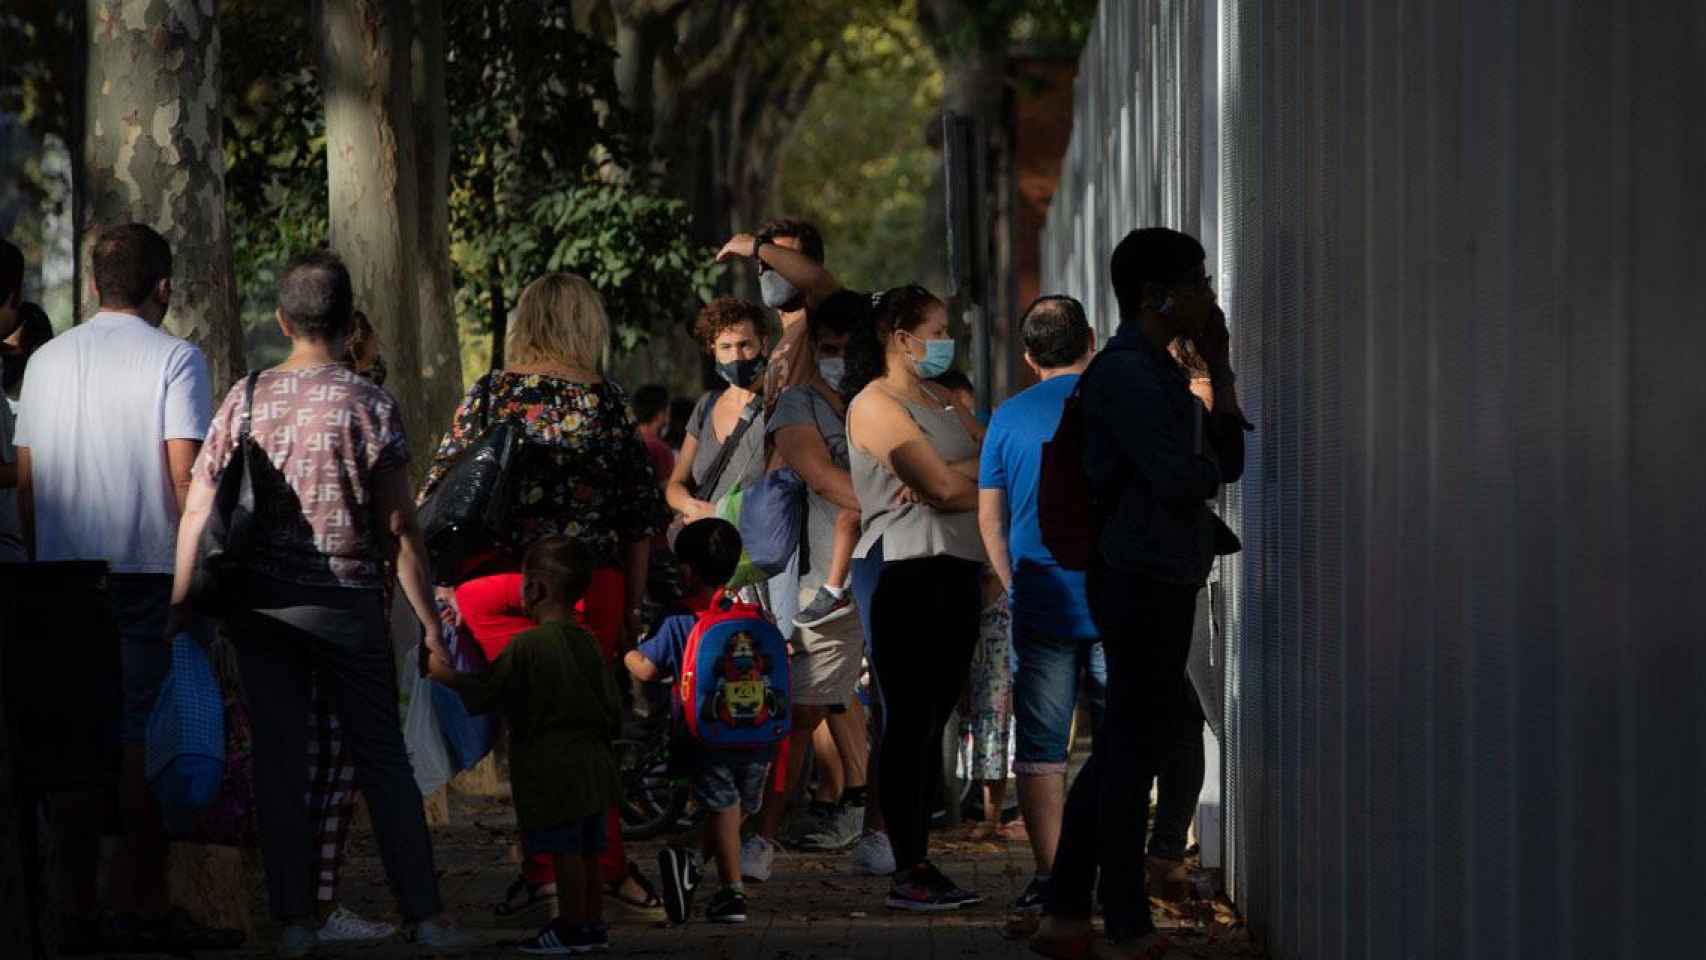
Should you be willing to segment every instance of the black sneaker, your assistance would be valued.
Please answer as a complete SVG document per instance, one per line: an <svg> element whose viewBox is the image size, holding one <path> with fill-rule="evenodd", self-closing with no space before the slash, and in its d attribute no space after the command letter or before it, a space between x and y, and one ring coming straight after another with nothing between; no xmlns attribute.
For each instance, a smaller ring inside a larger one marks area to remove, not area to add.
<svg viewBox="0 0 1706 960"><path fill-rule="evenodd" d="M739 924L747 922L747 909L744 891L730 887L724 887L713 896L706 907L706 918L708 922L724 924Z"/></svg>
<svg viewBox="0 0 1706 960"><path fill-rule="evenodd" d="M1034 875L1023 891L1015 901L1012 908L1012 913L1023 914L1040 914L1045 906L1046 896L1046 881Z"/></svg>
<svg viewBox="0 0 1706 960"><path fill-rule="evenodd" d="M959 887L933 864L927 863L924 866L933 879L934 883L944 900L953 904L955 908L968 908L982 903L983 898L979 894Z"/></svg>
<svg viewBox="0 0 1706 960"><path fill-rule="evenodd" d="M922 864L904 873L897 873L886 903L887 908L917 912L946 912L960 909L981 903L981 896L959 888L931 864Z"/></svg>
<svg viewBox="0 0 1706 960"><path fill-rule="evenodd" d="M853 611L851 591L844 590L839 598L829 591L827 587L820 586L811 603L796 615L795 624L800 627L816 628L842 618Z"/></svg>
<svg viewBox="0 0 1706 960"><path fill-rule="evenodd" d="M697 856L690 851L667 847L658 853L658 860L665 911L670 921L676 924L686 923L690 917L694 892L700 882L701 874Z"/></svg>

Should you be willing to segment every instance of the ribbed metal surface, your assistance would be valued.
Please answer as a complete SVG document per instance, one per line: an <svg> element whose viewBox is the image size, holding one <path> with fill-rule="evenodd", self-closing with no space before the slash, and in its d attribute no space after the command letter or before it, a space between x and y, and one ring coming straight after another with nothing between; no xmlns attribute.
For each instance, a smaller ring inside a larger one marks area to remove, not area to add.
<svg viewBox="0 0 1706 960"><path fill-rule="evenodd" d="M1697 557L1705 535L1706 313L1698 287L1706 256L1706 3L1522 0L1457 3L1107 0L1084 54L1069 161L1043 239L1046 289L1082 296L1105 334L1117 323L1104 264L1126 230L1155 223L1203 233L1233 328L1242 402L1257 422L1244 482L1227 493L1226 511L1247 549L1224 568L1224 855L1230 891L1277 958L1706 956L1688 921L1699 912L1706 828L1706 570Z"/></svg>

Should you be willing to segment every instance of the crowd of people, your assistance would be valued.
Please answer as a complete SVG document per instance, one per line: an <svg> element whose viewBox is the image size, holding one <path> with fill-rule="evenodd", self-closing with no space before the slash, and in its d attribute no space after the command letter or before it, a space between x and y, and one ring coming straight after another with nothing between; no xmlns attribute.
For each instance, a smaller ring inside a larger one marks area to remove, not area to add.
<svg viewBox="0 0 1706 960"><path fill-rule="evenodd" d="M1199 244L1172 229L1136 230L1119 245L1108 268L1121 318L1101 352L1081 303L1045 295L1018 319L1025 361L1038 380L980 420L973 385L955 366L955 331L942 298L915 284L872 293L842 289L812 224L781 219L727 241L717 258L756 267L761 303L723 296L702 307L694 329L719 385L687 404L654 385L629 393L607 378L610 327L600 294L582 277L551 273L526 287L509 325L505 367L477 379L455 412L417 488L398 402L386 390L382 344L356 306L349 270L329 252L301 254L279 276L276 320L292 347L282 364L242 377L215 408L205 357L161 328L172 301L172 251L159 233L136 223L102 230L91 260L101 311L56 338L21 300L23 257L0 242L0 323L8 391L21 381L17 423L0 403L0 552L10 561L103 561L123 658L123 881L103 912L92 881L104 808L96 795L55 798L71 885L63 942L69 950L232 947L241 935L204 927L165 900L166 834L142 772L142 739L174 637L221 635L235 651L253 734L253 773L268 903L281 928L280 955L303 956L322 943L402 936L435 950L463 950L476 940L444 912L427 824L399 719L391 611L419 621L425 673L506 724L522 867L495 910L506 917L555 901L556 917L516 947L532 954L574 954L608 947L607 902L684 921L745 922L751 885L770 879L787 850L846 851L855 872L888 877L887 908L929 913L982 903L931 860L931 821L946 799L942 745L956 716L970 729L969 775L982 786L983 835L998 828L1011 771L1036 870L1011 911L1043 916L1031 946L1047 956L1165 957L1170 949L1150 920L1145 878L1177 873L1202 776L1202 711L1185 671L1202 584L1232 538L1209 505L1241 473L1243 430L1225 329ZM737 602L756 605L788 641L785 725L765 749L713 746L684 737L678 697L672 753L703 819L699 844L660 852L654 881L623 852L616 741L639 691L690 680L703 619ZM523 441L508 483L506 525L483 561L448 584L435 566L416 514L498 422L519 426ZM257 511L239 582L212 617L190 595L223 474L239 459L254 467ZM1052 552L1044 447L1069 425L1079 428L1093 544L1085 563L1066 564ZM355 791L364 795L401 929L339 907L336 882ZM773 482L793 486L802 507L784 570L755 576L740 499ZM1068 763L1081 691L1091 726L1089 760L1069 786ZM469 637L490 666L458 669L445 632ZM1090 927L1098 880L1105 936ZM1147 797L1159 776L1160 800L1151 832ZM718 887L695 910L696 895L714 869Z"/></svg>

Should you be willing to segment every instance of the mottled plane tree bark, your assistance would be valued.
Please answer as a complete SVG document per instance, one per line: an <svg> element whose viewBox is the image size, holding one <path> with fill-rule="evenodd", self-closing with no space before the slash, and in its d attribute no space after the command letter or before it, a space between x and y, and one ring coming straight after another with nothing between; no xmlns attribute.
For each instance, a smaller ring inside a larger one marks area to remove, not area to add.
<svg viewBox="0 0 1706 960"><path fill-rule="evenodd" d="M101 227L126 221L150 224L170 242L174 253L173 293L166 329L199 345L208 359L218 399L246 367L226 216L220 62L221 49L216 0L89 0L86 10L83 139L84 195L77 231L78 256L84 266ZM208 925L251 930L240 855L236 848L174 844L168 876L171 899Z"/></svg>
<svg viewBox="0 0 1706 960"><path fill-rule="evenodd" d="M327 142L329 227L330 245L350 266L358 306L367 313L387 353L390 375L386 385L401 404L417 476L423 473L438 429L426 398L422 364L420 290L417 280L420 213L410 51L414 33L410 0L318 0L316 15Z"/></svg>
<svg viewBox="0 0 1706 960"><path fill-rule="evenodd" d="M166 328L202 347L211 366L217 397L246 369L226 218L219 61L221 48L214 0L88 0L83 153L86 197L77 231L78 255L83 264L101 226L133 221L150 224L172 243L175 263L173 297Z"/></svg>
<svg viewBox="0 0 1706 960"><path fill-rule="evenodd" d="M443 0L414 0L413 96L419 209L417 221L418 241L415 248L419 309L419 349L422 385L428 418L437 431L443 430L462 395L462 372L459 334L454 307L449 219L450 163L449 126L445 76L447 56ZM437 443L435 435L425 438L427 443Z"/></svg>

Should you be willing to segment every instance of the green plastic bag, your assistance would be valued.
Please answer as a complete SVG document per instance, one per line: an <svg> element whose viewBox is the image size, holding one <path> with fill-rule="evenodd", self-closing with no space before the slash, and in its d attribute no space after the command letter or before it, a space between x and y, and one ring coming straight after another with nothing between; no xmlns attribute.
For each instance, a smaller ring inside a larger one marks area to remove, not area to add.
<svg viewBox="0 0 1706 960"><path fill-rule="evenodd" d="M734 573L726 587L731 591L765 582L770 579L769 575L752 563L751 559L743 547L742 555ZM717 504L717 516L733 524L738 530L743 490L737 485L721 498Z"/></svg>

